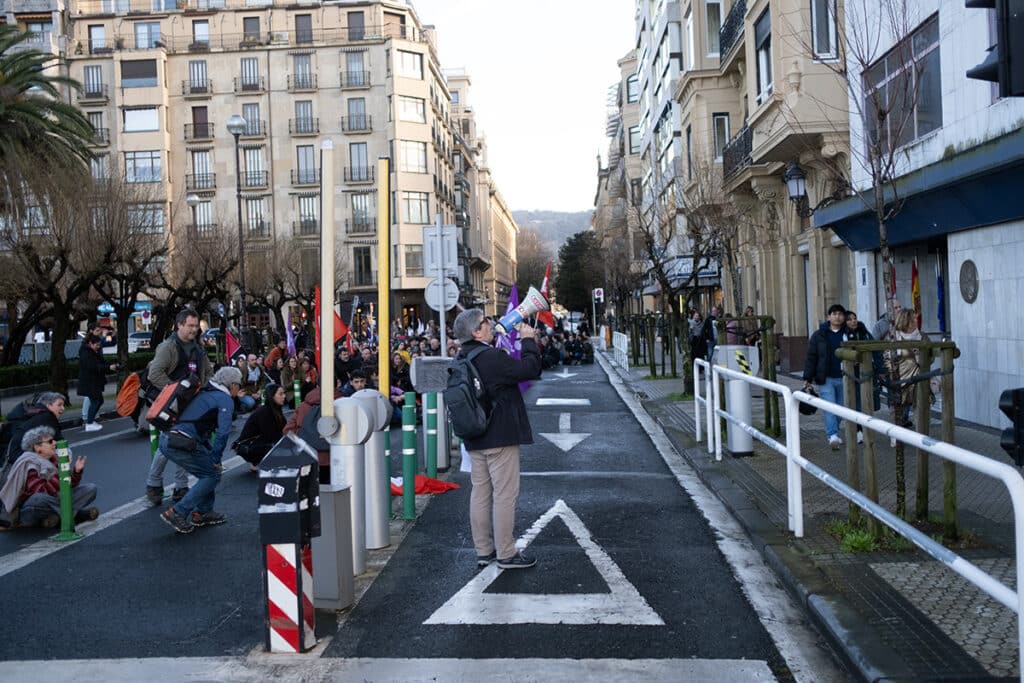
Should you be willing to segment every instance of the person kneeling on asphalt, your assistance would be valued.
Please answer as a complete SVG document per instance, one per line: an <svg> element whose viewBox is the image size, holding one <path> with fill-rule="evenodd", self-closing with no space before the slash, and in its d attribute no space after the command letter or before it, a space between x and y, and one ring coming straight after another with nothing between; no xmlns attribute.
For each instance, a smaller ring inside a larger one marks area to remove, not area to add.
<svg viewBox="0 0 1024 683"><path fill-rule="evenodd" d="M22 454L14 463L0 492L0 501L10 517L22 527L55 528L61 523L59 494L60 485L55 432L50 426L39 426L31 429L24 434L21 441ZM96 507L88 507L94 500L97 494L97 487L93 484L82 484L81 480L86 462L85 456L80 456L73 460L71 480L72 492L72 507L75 523L97 519L99 512Z"/></svg>
<svg viewBox="0 0 1024 683"><path fill-rule="evenodd" d="M235 367L224 367L215 372L212 378L183 410L176 425L159 436L159 447L168 459L199 479L180 500L162 513L161 518L179 533L190 533L198 526L209 526L226 522L226 516L213 510L216 488L220 480L222 468L221 461L232 427L234 399L242 383L242 373ZM214 435L213 444L209 444L211 435Z"/></svg>

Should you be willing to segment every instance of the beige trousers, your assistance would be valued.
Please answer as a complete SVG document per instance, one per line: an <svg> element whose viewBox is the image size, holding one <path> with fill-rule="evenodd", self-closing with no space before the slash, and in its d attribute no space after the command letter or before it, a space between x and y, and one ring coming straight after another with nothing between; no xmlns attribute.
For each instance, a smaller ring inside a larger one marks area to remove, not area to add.
<svg viewBox="0 0 1024 683"><path fill-rule="evenodd" d="M517 554L513 533L516 503L519 492L520 460L520 449L518 445L469 452L472 462L472 487L470 503L470 517L472 534L477 556L486 556L495 550L499 559L509 559Z"/></svg>

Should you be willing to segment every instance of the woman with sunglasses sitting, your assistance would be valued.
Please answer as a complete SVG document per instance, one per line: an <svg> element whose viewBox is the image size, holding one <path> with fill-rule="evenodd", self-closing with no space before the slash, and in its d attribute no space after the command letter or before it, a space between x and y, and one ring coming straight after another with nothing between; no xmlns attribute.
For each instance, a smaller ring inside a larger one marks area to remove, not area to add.
<svg viewBox="0 0 1024 683"><path fill-rule="evenodd" d="M59 496L60 485L55 432L50 426L38 426L27 431L21 439L22 454L12 466L0 491L0 501L9 520L25 527L55 528L61 523ZM72 492L72 506L75 523L96 519L99 513L98 508L90 506L97 494L97 488L94 484L80 483L86 462L86 456L79 456L73 459L71 480Z"/></svg>

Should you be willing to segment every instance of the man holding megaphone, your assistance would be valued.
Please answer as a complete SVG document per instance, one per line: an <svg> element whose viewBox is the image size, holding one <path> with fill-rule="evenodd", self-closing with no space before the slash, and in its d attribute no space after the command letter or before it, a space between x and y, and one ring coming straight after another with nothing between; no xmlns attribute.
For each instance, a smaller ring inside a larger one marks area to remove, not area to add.
<svg viewBox="0 0 1024 683"><path fill-rule="evenodd" d="M549 302L541 293L531 286L523 300L518 306L504 315L495 325L495 331L505 334L530 317L542 311L550 310Z"/></svg>
<svg viewBox="0 0 1024 683"><path fill-rule="evenodd" d="M479 566L484 567L496 561L501 569L519 569L533 567L537 561L518 552L513 534L516 503L519 491L520 445L533 443L532 430L518 383L539 378L542 368L540 351L535 341L535 329L523 321L528 314L518 308L505 316L500 323L508 329L517 324L521 340L521 360L492 347L495 326L480 309L468 309L459 314L453 324L454 335L463 343L459 356L466 357L477 349L483 349L470 357L485 390L482 402L488 415L487 429L480 437L464 439L472 462L470 514L471 528ZM531 288L527 301L535 291Z"/></svg>

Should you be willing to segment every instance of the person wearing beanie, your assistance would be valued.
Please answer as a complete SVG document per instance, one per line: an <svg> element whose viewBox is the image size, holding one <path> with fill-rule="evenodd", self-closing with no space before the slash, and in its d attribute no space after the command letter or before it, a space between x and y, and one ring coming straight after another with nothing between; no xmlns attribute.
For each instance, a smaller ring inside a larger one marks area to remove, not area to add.
<svg viewBox="0 0 1024 683"><path fill-rule="evenodd" d="M250 472L258 472L257 465L282 436L286 420L282 410L286 399L286 392L283 386L272 383L265 387L265 404L260 406L250 415L234 445L235 452L250 464Z"/></svg>
<svg viewBox="0 0 1024 683"><path fill-rule="evenodd" d="M196 527L216 525L226 522L226 516L213 510L216 488L220 480L222 468L221 461L232 428L234 401L243 381L239 368L229 366L218 369L182 412L176 425L159 436L159 447L168 458L199 479L181 499L162 513L161 519L181 534L191 533Z"/></svg>

